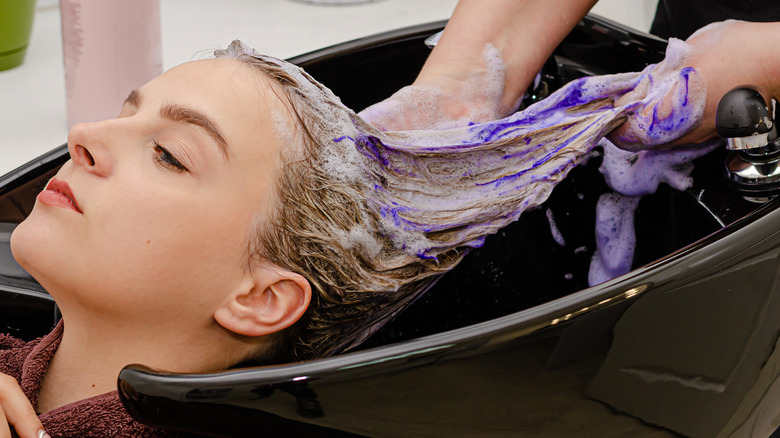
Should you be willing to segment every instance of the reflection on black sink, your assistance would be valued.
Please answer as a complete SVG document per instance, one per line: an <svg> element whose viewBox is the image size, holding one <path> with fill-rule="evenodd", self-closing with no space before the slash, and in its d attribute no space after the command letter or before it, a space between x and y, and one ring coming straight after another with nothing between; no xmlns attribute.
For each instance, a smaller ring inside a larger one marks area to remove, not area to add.
<svg viewBox="0 0 780 438"><path fill-rule="evenodd" d="M4 223L0 222L0 276L20 279L32 279L29 275L14 259L11 252L10 243L11 234L16 227L16 224L10 223Z"/></svg>

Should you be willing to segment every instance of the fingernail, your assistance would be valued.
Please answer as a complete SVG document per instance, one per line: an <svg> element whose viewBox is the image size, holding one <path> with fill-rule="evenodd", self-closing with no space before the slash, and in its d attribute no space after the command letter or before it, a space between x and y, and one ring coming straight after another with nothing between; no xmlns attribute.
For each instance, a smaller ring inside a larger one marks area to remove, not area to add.
<svg viewBox="0 0 780 438"><path fill-rule="evenodd" d="M37 437L40 438L51 438L50 436L45 430L41 429L40 429L37 434Z"/></svg>

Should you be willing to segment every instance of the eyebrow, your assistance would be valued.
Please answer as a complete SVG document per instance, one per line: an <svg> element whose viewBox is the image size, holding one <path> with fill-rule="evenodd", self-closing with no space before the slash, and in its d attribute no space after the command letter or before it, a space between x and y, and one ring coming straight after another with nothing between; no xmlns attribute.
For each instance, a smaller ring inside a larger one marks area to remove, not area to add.
<svg viewBox="0 0 780 438"><path fill-rule="evenodd" d="M165 103L160 109L160 115L164 118L175 122L189 124L199 127L212 137L217 144L225 160L229 160L228 147L227 143L217 128L216 124L203 114L191 108L182 105ZM137 90L132 90L125 100L125 104L130 104L137 108L140 107L141 99L141 93Z"/></svg>

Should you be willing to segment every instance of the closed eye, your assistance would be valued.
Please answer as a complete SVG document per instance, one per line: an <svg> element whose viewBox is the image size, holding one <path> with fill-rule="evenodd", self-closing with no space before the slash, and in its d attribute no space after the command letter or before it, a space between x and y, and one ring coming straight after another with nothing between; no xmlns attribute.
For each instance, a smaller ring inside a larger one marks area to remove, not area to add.
<svg viewBox="0 0 780 438"><path fill-rule="evenodd" d="M153 141L155 153L155 161L165 167L180 173L189 172L189 169L185 166L171 153L161 145L155 141L154 143Z"/></svg>

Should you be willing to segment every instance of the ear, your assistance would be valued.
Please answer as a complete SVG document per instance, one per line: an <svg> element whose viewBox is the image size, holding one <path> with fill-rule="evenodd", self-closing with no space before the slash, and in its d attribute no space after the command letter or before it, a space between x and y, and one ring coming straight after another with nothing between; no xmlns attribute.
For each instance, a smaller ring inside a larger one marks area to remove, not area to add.
<svg viewBox="0 0 780 438"><path fill-rule="evenodd" d="M279 268L268 263L261 262L254 265L242 283L214 313L214 319L223 327L237 334L248 336L262 336L280 331L294 324L305 312L311 300L311 288L308 281L302 276L296 273Z"/></svg>

